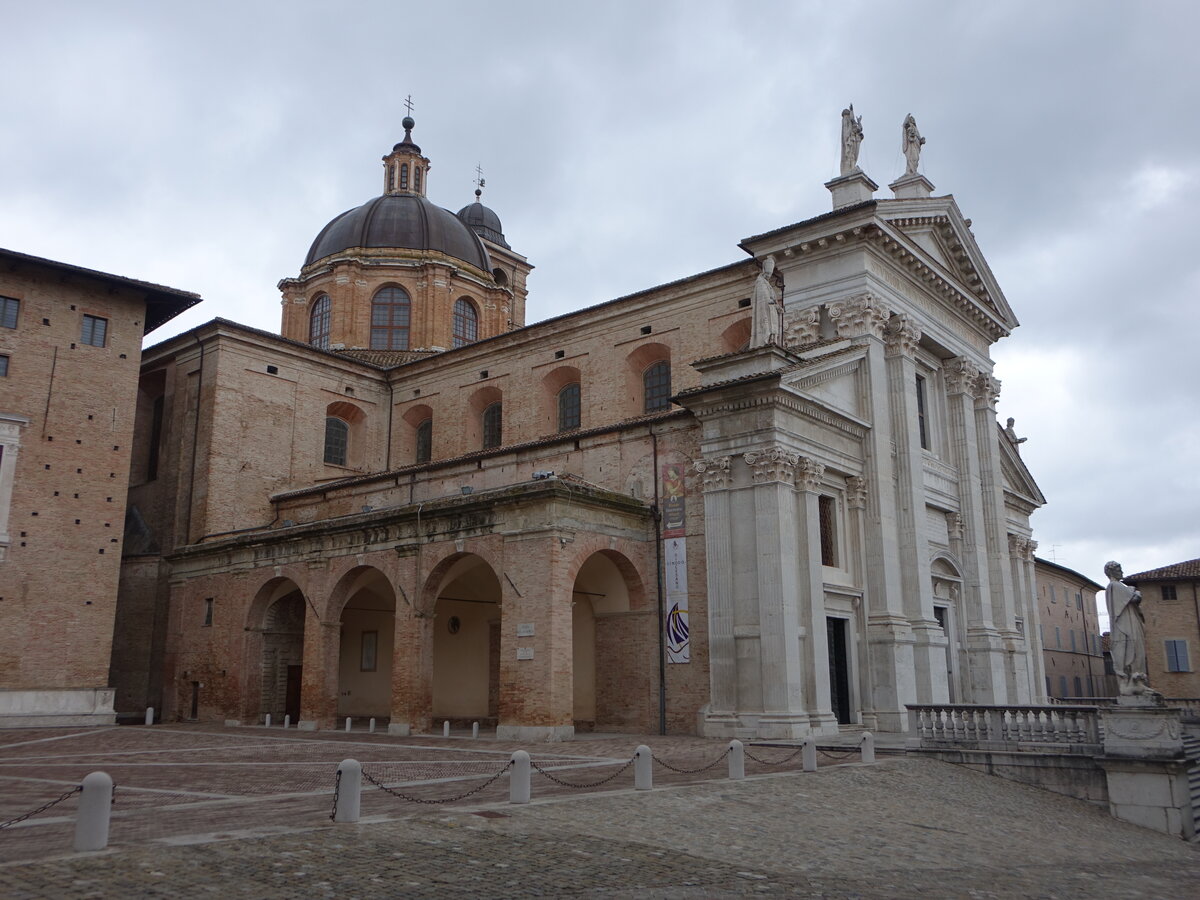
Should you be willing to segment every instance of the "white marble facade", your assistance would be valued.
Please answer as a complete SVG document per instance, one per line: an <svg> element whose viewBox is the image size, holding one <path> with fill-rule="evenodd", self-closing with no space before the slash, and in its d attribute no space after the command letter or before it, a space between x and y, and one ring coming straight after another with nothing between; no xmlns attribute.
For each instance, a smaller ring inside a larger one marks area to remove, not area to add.
<svg viewBox="0 0 1200 900"><path fill-rule="evenodd" d="M836 212L745 240L741 246L761 260L772 256L783 282L784 346L764 346L698 363L705 384L679 398L700 420L709 602L711 697L700 724L702 734L786 739L835 732L842 723L892 732L906 728L905 703L1015 704L1043 700L1029 514L1045 501L995 417L999 388L988 349L1018 324L953 198L893 188L898 198L844 205L832 181Z"/></svg>

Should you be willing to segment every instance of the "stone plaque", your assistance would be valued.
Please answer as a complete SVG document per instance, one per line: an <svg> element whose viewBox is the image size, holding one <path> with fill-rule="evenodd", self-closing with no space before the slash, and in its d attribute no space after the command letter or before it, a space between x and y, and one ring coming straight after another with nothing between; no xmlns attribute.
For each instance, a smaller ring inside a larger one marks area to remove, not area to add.
<svg viewBox="0 0 1200 900"><path fill-rule="evenodd" d="M535 625L532 623L518 623L516 627L516 633L518 637L530 637L535 635Z"/></svg>
<svg viewBox="0 0 1200 900"><path fill-rule="evenodd" d="M534 648L530 647L517 647L517 660L532 660L534 657Z"/></svg>

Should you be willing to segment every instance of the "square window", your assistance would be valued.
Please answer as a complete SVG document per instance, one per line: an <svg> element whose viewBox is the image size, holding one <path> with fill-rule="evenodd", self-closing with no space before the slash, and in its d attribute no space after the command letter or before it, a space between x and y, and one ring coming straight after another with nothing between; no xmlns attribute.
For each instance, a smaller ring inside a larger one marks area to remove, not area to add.
<svg viewBox="0 0 1200 900"><path fill-rule="evenodd" d="M1175 585L1163 585L1161 588L1161 595L1163 600L1177 600L1177 591Z"/></svg>
<svg viewBox="0 0 1200 900"><path fill-rule="evenodd" d="M88 345L99 347L106 347L107 319L85 314L83 318L81 336L81 342Z"/></svg>
<svg viewBox="0 0 1200 900"><path fill-rule="evenodd" d="M14 298L4 297L0 297L0 326L15 329L17 325L20 301Z"/></svg>

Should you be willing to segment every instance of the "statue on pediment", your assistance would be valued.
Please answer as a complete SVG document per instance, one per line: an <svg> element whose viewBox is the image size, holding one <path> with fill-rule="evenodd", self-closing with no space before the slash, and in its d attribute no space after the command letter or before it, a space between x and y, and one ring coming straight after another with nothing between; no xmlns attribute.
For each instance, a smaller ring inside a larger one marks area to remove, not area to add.
<svg viewBox="0 0 1200 900"><path fill-rule="evenodd" d="M1018 437L1015 428L1015 419L1009 416L1004 432L1007 438L1019 452L1019 445L1027 441L1028 437Z"/></svg>
<svg viewBox="0 0 1200 900"><path fill-rule="evenodd" d="M751 306L752 310L750 349L773 344L781 344L783 313L781 293L772 281L775 265L774 256L767 256L763 261L753 289Z"/></svg>
<svg viewBox="0 0 1200 900"><path fill-rule="evenodd" d="M861 123L861 116L854 117L853 103L847 109L842 110L841 139L841 154L840 173L844 176L859 171L858 161L859 147L863 139L864 134Z"/></svg>
<svg viewBox="0 0 1200 900"><path fill-rule="evenodd" d="M901 149L906 161L905 176L916 175L918 167L921 148L927 140L918 131L914 116L910 113L905 118L902 127L902 144Z"/></svg>

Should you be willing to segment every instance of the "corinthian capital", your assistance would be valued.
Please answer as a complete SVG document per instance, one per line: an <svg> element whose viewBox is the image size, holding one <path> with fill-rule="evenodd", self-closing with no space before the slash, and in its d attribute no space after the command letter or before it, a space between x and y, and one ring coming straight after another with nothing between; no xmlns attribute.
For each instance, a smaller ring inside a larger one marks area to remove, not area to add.
<svg viewBox="0 0 1200 900"><path fill-rule="evenodd" d="M860 294L832 304L829 309L829 315L835 326L839 337L855 337L866 334L882 339L889 314L887 308L869 294Z"/></svg>
<svg viewBox="0 0 1200 900"><path fill-rule="evenodd" d="M816 343L820 337L820 311L818 307L811 307L807 309L785 313L784 324L784 342L786 347L798 347Z"/></svg>
<svg viewBox="0 0 1200 900"><path fill-rule="evenodd" d="M861 476L849 476L846 481L846 494L847 506L852 509L861 509L865 508L868 488L867 479Z"/></svg>
<svg viewBox="0 0 1200 900"><path fill-rule="evenodd" d="M921 338L921 331L906 314L898 314L890 317L886 324L884 338L888 356L900 355L907 356L912 356Z"/></svg>
<svg viewBox="0 0 1200 900"><path fill-rule="evenodd" d="M803 491L814 492L818 491L825 469L824 464L807 457L799 457L795 475L795 481L796 487Z"/></svg>
<svg viewBox="0 0 1200 900"><path fill-rule="evenodd" d="M985 406L989 408L994 408L999 399L1001 388L1001 381L988 373L981 373L976 380L974 393L978 406Z"/></svg>
<svg viewBox="0 0 1200 900"><path fill-rule="evenodd" d="M752 479L755 484L769 483L775 481L790 483L794 480L793 472L799 458L797 454L786 451L777 446L760 451L752 451L744 454L745 461L752 471Z"/></svg>
<svg viewBox="0 0 1200 900"><path fill-rule="evenodd" d="M699 459L693 462L692 469L703 477L703 491L718 490L728 488L730 482L731 464L731 456L718 456Z"/></svg>
<svg viewBox="0 0 1200 900"><path fill-rule="evenodd" d="M961 357L956 357L948 362L944 368L944 374L948 395L965 394L974 394L974 386L981 373L979 368L968 360Z"/></svg>

